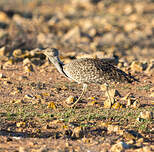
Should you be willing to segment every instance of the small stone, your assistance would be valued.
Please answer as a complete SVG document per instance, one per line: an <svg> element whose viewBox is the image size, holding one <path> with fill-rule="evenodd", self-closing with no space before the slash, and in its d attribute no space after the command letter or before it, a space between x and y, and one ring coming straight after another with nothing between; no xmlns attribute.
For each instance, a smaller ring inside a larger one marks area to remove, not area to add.
<svg viewBox="0 0 154 152"><path fill-rule="evenodd" d="M78 127L74 128L72 136L76 138L79 138L83 136L83 131L82 127Z"/></svg>
<svg viewBox="0 0 154 152"><path fill-rule="evenodd" d="M0 73L0 78L6 78L6 76L2 73Z"/></svg>
<svg viewBox="0 0 154 152"><path fill-rule="evenodd" d="M135 4L134 7L135 8L137 13L140 14L142 14L144 11L144 7L145 7L144 3L139 3L139 2Z"/></svg>
<svg viewBox="0 0 154 152"><path fill-rule="evenodd" d="M125 5L124 10L125 14L129 15L130 14L132 13L133 9L131 5L130 4L126 4L128 5Z"/></svg>
<svg viewBox="0 0 154 152"><path fill-rule="evenodd" d="M105 85L101 85L100 87L102 91L106 91L106 86Z"/></svg>
<svg viewBox="0 0 154 152"><path fill-rule="evenodd" d="M21 147L20 145L19 150L19 152L26 152L26 151L25 147Z"/></svg>
<svg viewBox="0 0 154 152"><path fill-rule="evenodd" d="M31 65L26 65L24 68L26 73L27 72L30 73L28 72L33 72L34 70L32 65L30 64Z"/></svg>
<svg viewBox="0 0 154 152"><path fill-rule="evenodd" d="M149 73L150 73L154 72L154 60L151 60L145 72L148 74Z"/></svg>
<svg viewBox="0 0 154 152"><path fill-rule="evenodd" d="M142 147L143 144L138 142L134 145L138 147Z"/></svg>
<svg viewBox="0 0 154 152"><path fill-rule="evenodd" d="M116 125L108 125L107 129L109 133L114 132L119 132L117 131L121 130L120 126Z"/></svg>
<svg viewBox="0 0 154 152"><path fill-rule="evenodd" d="M142 143L144 142L144 138L139 138L137 141L137 142Z"/></svg>
<svg viewBox="0 0 154 152"><path fill-rule="evenodd" d="M14 102L18 104L19 103L24 103L24 100L20 99L19 99Z"/></svg>
<svg viewBox="0 0 154 152"><path fill-rule="evenodd" d="M15 90L10 92L12 93L9 94L14 95L15 95L19 93L22 93L22 88L18 87L13 89Z"/></svg>
<svg viewBox="0 0 154 152"><path fill-rule="evenodd" d="M112 106L112 104L109 99L107 100L105 100L104 103L104 108L111 108Z"/></svg>
<svg viewBox="0 0 154 152"><path fill-rule="evenodd" d="M123 129L119 129L117 132L117 134L122 135L124 134L124 130Z"/></svg>
<svg viewBox="0 0 154 152"><path fill-rule="evenodd" d="M137 61L133 61L130 67L131 67L132 72L135 72L133 73L138 72L142 72L143 70L142 64L141 63Z"/></svg>
<svg viewBox="0 0 154 152"><path fill-rule="evenodd" d="M40 94L44 97L49 97L50 95L50 93L46 92L44 92Z"/></svg>
<svg viewBox="0 0 154 152"><path fill-rule="evenodd" d="M121 103L120 105L120 102L115 102L112 106L113 109L119 109L123 107Z"/></svg>
<svg viewBox="0 0 154 152"><path fill-rule="evenodd" d="M6 63L5 61L5 66L10 65L12 65L14 63L13 59L9 59Z"/></svg>
<svg viewBox="0 0 154 152"><path fill-rule="evenodd" d="M31 62L29 58L27 58L23 60L23 65L31 64Z"/></svg>
<svg viewBox="0 0 154 152"><path fill-rule="evenodd" d="M24 103L24 100L20 99L16 99L18 100L13 100L9 102L12 103L16 103L14 104Z"/></svg>
<svg viewBox="0 0 154 152"><path fill-rule="evenodd" d="M130 99L128 99L127 104L128 107L132 105L132 100Z"/></svg>
<svg viewBox="0 0 154 152"><path fill-rule="evenodd" d="M35 99L35 96L29 95L31 94L27 94L23 97L26 99Z"/></svg>
<svg viewBox="0 0 154 152"><path fill-rule="evenodd" d="M0 50L0 56L4 56L6 52L6 48L5 47L1 47Z"/></svg>
<svg viewBox="0 0 154 152"><path fill-rule="evenodd" d="M143 152L151 152L154 151L150 148L152 147L146 146L143 147Z"/></svg>
<svg viewBox="0 0 154 152"><path fill-rule="evenodd" d="M9 22L9 18L6 13L5 13L1 11L0 12L0 22L8 23Z"/></svg>
<svg viewBox="0 0 154 152"><path fill-rule="evenodd" d="M154 93L153 91L150 95L150 97L154 97Z"/></svg>
<svg viewBox="0 0 154 152"><path fill-rule="evenodd" d="M21 121L22 122L17 122L16 125L18 127L25 127L26 125L26 123Z"/></svg>
<svg viewBox="0 0 154 152"><path fill-rule="evenodd" d="M21 49L17 49L13 51L13 56L16 57L23 55L22 54L22 53Z"/></svg>
<svg viewBox="0 0 154 152"><path fill-rule="evenodd" d="M141 112L139 116L140 118L147 119L153 119L153 112L147 111L143 111L145 112Z"/></svg>
<svg viewBox="0 0 154 152"><path fill-rule="evenodd" d="M67 141L65 144L66 147L68 147L72 144L69 144Z"/></svg>
<svg viewBox="0 0 154 152"><path fill-rule="evenodd" d="M140 102L137 100L135 100L132 105L131 107L135 109L140 107Z"/></svg>
<svg viewBox="0 0 154 152"><path fill-rule="evenodd" d="M55 111L56 107L56 106L54 102L52 101L48 103L48 108L54 109Z"/></svg>
<svg viewBox="0 0 154 152"><path fill-rule="evenodd" d="M143 121L145 119L138 117L136 120L139 122Z"/></svg>
<svg viewBox="0 0 154 152"><path fill-rule="evenodd" d="M107 122L102 122L99 124L102 128L103 127L107 128L109 126L107 125L111 125Z"/></svg>
<svg viewBox="0 0 154 152"><path fill-rule="evenodd" d="M12 82L8 80L2 82L4 83L2 84L7 85L12 84Z"/></svg>
<svg viewBox="0 0 154 152"><path fill-rule="evenodd" d="M136 26L136 22L127 22L129 23L125 24L124 28L126 32L131 32L136 29L137 25Z"/></svg>
<svg viewBox="0 0 154 152"><path fill-rule="evenodd" d="M135 141L134 140L131 140L127 141L127 144L131 144L131 145L135 143Z"/></svg>
<svg viewBox="0 0 154 152"><path fill-rule="evenodd" d="M88 143L87 144L92 142L90 138L83 137L82 140L84 143Z"/></svg>
<svg viewBox="0 0 154 152"><path fill-rule="evenodd" d="M19 76L18 80L25 80L23 79L28 80L28 77L23 75L24 76Z"/></svg>
<svg viewBox="0 0 154 152"><path fill-rule="evenodd" d="M136 139L134 135L130 133L125 131L123 135L123 137L127 140L135 140Z"/></svg>
<svg viewBox="0 0 154 152"><path fill-rule="evenodd" d="M94 37L96 34L96 29L94 28L90 28L92 29L88 30L88 34L92 37Z"/></svg>
<svg viewBox="0 0 154 152"><path fill-rule="evenodd" d="M73 104L74 102L74 96L70 96L66 99L65 103L68 104Z"/></svg>
<svg viewBox="0 0 154 152"><path fill-rule="evenodd" d="M113 152L120 152L124 151L124 150L129 148L130 146L124 142L120 142L116 144L111 147L110 151Z"/></svg>

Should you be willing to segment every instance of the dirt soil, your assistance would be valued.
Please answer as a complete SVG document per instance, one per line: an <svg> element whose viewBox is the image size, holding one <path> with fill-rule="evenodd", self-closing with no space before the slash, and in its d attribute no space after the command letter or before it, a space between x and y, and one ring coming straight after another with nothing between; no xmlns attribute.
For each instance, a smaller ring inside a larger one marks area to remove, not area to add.
<svg viewBox="0 0 154 152"><path fill-rule="evenodd" d="M49 1L37 0L33 1L7 0L1 0L0 3L0 151L5 152L46 152L50 151L59 152L119 152L123 151L130 152L152 152L154 148L153 128L154 80L154 5L153 0L135 1L124 1L122 0L115 2L111 0L106 1L98 0ZM70 108L70 103L81 94L82 89L82 85L69 80L59 73L55 67L49 61L43 53L36 52L36 48L44 48L48 47L54 47L60 49L60 58L64 63L68 63L77 58L89 57L90 58L112 58L116 56L114 65L130 74L140 81L129 84L119 84L110 86L111 94L114 98L114 103L108 109L106 94L103 85L90 84L87 91L75 108ZM114 97L115 88L121 95Z"/></svg>

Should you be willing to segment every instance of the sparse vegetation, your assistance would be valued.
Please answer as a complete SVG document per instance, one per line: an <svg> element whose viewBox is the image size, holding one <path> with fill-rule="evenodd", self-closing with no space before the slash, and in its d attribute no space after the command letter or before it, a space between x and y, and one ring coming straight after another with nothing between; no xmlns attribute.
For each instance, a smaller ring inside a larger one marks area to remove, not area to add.
<svg viewBox="0 0 154 152"><path fill-rule="evenodd" d="M152 152L154 148L152 144L153 127L154 73L154 53L153 43L154 39L153 0L136 1L124 1L86 0L88 1L76 0L69 1L63 0L54 1L48 0L37 0L33 1L25 0L0 0L0 151L5 152L48 151L55 151L59 152L72 151L76 152L95 151L109 151L113 152L117 151L136 152ZM114 104L105 106L108 103L104 88L90 83L88 90L75 108L70 108L70 103L65 100L70 99L72 103L75 98L79 96L82 90L82 85L70 81L58 73L54 66L48 61L43 53L38 53L36 48L57 47L60 51L60 58L64 63L68 63L77 58L85 57L104 58L112 58L116 56L114 64L127 73L131 73L139 81L132 84L119 84L110 86L110 92L114 99ZM116 96L117 89L120 94Z"/></svg>

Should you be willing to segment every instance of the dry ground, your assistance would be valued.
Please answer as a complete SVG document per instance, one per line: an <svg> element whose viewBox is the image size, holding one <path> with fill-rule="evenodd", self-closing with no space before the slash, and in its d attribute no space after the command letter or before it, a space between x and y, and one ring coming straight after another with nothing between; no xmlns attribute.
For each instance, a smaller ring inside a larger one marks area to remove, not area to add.
<svg viewBox="0 0 154 152"><path fill-rule="evenodd" d="M101 1L96 4L89 1L83 2L71 1L70 3L62 1L44 3L41 1L36 1L30 2L26 1L13 3L9 1L1 1L0 10L0 95L0 151L20 152L27 151L41 151L39 152L52 151L60 152L67 151L85 151L89 152L126 151L126 152L137 151L149 152L154 150L153 143L153 116L154 90L154 64L153 66L154 50L153 46L154 38L154 18L152 6L154 6L153 1L120 1L116 3L112 1ZM76 108L69 108L65 100L71 95L75 97L81 94L82 86L70 81L58 73L51 63L47 60L43 54L38 54L33 50L37 47L46 47L53 46L61 49L61 59L66 63L76 58L85 57L110 57L117 54L120 58L116 66L132 74L141 81L130 84L119 84L115 87L121 95L117 100L116 104L110 109L104 107L104 102L106 99L105 92L100 89L100 85L90 84L88 90ZM129 99L124 98L128 93L132 93L135 98L130 98L132 104L127 106Z"/></svg>

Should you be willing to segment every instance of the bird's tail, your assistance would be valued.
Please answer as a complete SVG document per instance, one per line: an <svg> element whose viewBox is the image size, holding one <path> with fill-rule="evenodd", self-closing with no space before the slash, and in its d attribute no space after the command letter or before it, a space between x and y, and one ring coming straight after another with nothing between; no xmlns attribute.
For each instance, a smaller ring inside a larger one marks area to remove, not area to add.
<svg viewBox="0 0 154 152"><path fill-rule="evenodd" d="M121 81L124 81L130 83L137 81L135 82L141 82L129 73L130 74L128 74L123 71L119 69L118 68L118 72L120 72L122 74Z"/></svg>

